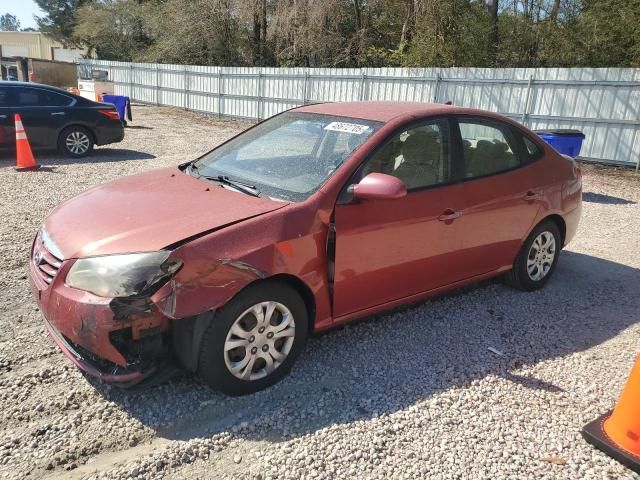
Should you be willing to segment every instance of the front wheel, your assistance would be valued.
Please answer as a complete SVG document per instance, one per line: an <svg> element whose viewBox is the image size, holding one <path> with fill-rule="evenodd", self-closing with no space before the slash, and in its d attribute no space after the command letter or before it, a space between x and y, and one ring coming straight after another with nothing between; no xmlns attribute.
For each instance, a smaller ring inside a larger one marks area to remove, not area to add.
<svg viewBox="0 0 640 480"><path fill-rule="evenodd" d="M198 372L203 379L217 390L229 395L242 395L256 392L274 384L283 378L290 370L295 360L301 352L307 335L308 316L305 304L299 294L292 288L287 285L273 282L256 284L241 292L218 312L204 335L200 350Z"/></svg>
<svg viewBox="0 0 640 480"><path fill-rule="evenodd" d="M68 156L76 158L84 157L92 151L94 144L92 133L86 128L78 126L73 126L64 129L59 136L58 144L58 148L60 152Z"/></svg>
<svg viewBox="0 0 640 480"><path fill-rule="evenodd" d="M540 223L532 232L523 245L515 261L512 269L507 275L507 282L515 288L526 291L532 291L543 287L550 278L556 267L562 245L560 232L555 222L548 220Z"/></svg>

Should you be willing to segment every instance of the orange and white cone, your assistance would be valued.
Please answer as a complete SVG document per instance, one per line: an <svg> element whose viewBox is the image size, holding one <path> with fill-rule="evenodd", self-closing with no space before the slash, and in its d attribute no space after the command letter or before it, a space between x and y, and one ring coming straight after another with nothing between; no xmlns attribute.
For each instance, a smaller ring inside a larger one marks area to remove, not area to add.
<svg viewBox="0 0 640 480"><path fill-rule="evenodd" d="M585 426L582 433L585 439L596 447L636 472L640 473L640 356L639 356L631 373L624 389L613 411L606 414Z"/></svg>
<svg viewBox="0 0 640 480"><path fill-rule="evenodd" d="M16 149L17 157L16 170L23 171L34 170L38 168L29 143L21 118L19 114L15 114L14 119L15 123L16 141Z"/></svg>

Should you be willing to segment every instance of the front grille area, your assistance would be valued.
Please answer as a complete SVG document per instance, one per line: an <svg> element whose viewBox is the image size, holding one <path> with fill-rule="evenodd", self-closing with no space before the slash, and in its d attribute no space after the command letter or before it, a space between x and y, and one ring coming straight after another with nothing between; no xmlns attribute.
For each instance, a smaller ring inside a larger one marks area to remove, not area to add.
<svg viewBox="0 0 640 480"><path fill-rule="evenodd" d="M42 240L39 234L34 243L33 251L31 256L31 260L35 268L39 278L46 284L51 284L62 263L62 259L55 256L45 245Z"/></svg>

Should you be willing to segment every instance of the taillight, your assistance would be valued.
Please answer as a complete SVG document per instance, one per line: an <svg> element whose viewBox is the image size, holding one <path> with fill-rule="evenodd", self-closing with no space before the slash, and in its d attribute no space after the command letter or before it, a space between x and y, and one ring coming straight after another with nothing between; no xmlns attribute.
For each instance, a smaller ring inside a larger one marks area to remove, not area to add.
<svg viewBox="0 0 640 480"><path fill-rule="evenodd" d="M98 112L108 117L113 120L120 120L120 118L118 112L114 110L99 110Z"/></svg>

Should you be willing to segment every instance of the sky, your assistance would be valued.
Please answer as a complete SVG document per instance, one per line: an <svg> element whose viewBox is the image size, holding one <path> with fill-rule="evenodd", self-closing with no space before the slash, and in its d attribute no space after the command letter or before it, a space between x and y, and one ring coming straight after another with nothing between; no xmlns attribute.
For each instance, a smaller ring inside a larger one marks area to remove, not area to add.
<svg viewBox="0 0 640 480"><path fill-rule="evenodd" d="M37 15L42 15L43 12L39 9L33 0L0 0L0 15L7 13L17 16L22 28L26 28L29 27L36 28L36 23L32 16Z"/></svg>

